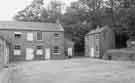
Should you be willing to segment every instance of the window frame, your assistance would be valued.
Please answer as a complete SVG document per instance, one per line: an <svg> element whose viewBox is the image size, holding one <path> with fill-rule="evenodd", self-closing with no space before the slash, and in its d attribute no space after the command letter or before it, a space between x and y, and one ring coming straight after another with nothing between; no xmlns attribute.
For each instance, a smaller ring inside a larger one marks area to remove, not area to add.
<svg viewBox="0 0 135 83"><path fill-rule="evenodd" d="M60 38L60 34L58 33L54 33L55 38Z"/></svg>
<svg viewBox="0 0 135 83"><path fill-rule="evenodd" d="M36 32L36 39L37 41L43 41L43 32L41 31ZM40 33L38 34L38 33ZM42 38L40 39L40 38ZM39 34L40 34L40 35ZM39 36L38 36L39 35ZM41 37L40 37L41 36ZM39 39L38 39L39 38Z"/></svg>
<svg viewBox="0 0 135 83"><path fill-rule="evenodd" d="M34 39L34 33L32 32L27 32L26 37L27 41L33 41ZM29 38L29 35L32 34L32 39Z"/></svg>
<svg viewBox="0 0 135 83"><path fill-rule="evenodd" d="M16 56L20 56L21 54L21 45L14 45L13 55ZM15 51L19 51L20 53L19 54L15 54ZM18 46L20 47L17 47Z"/></svg>
<svg viewBox="0 0 135 83"><path fill-rule="evenodd" d="M60 47L58 46L54 46L53 49L53 54L60 54Z"/></svg>
<svg viewBox="0 0 135 83"><path fill-rule="evenodd" d="M44 55L44 53L43 46L41 45L37 45L39 46L36 46L36 55ZM38 54L37 52L40 51L42 51L42 54Z"/></svg>

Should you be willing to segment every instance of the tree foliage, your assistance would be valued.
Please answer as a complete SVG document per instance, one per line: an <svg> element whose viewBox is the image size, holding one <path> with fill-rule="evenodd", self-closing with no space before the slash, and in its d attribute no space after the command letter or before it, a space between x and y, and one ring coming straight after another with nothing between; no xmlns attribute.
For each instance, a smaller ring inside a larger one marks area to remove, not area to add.
<svg viewBox="0 0 135 83"><path fill-rule="evenodd" d="M50 22L56 22L57 19L59 19L61 23L64 27L65 31L72 34L73 36L73 40L78 42L82 42L85 35L88 32L92 29L99 25L109 25L115 27L116 30L120 29L120 31L127 30L125 31L131 32L134 30L135 24L135 1L133 0L79 0L70 4L72 5L69 7L67 7L66 12L65 14L62 14L62 9L64 5L64 3L57 1L51 1L49 8L47 9L43 7L43 0L32 0L34 1L23 10L19 11L17 15L15 15L14 19L20 21L31 21ZM118 28L119 27L121 28Z"/></svg>
<svg viewBox="0 0 135 83"><path fill-rule="evenodd" d="M48 16L46 11L44 7L43 6L43 0L33 0L31 4L29 5L24 9L18 12L17 15L14 16L14 19L20 21L42 21L41 17L42 18L43 17L47 17Z"/></svg>

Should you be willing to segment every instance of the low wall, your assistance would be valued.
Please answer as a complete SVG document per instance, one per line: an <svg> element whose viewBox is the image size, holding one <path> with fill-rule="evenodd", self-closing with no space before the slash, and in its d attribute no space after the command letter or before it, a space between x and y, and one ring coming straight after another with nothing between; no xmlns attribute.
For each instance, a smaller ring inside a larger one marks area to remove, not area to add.
<svg viewBox="0 0 135 83"><path fill-rule="evenodd" d="M127 48L123 49L119 49L113 50L109 50L104 54L103 59L110 60L116 60L129 61L135 61L135 49Z"/></svg>

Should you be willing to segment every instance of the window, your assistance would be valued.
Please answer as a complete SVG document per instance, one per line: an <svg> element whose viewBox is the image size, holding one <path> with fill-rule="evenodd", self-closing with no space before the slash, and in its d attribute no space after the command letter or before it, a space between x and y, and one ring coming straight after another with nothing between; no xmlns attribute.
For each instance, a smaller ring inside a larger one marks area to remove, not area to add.
<svg viewBox="0 0 135 83"><path fill-rule="evenodd" d="M95 39L100 39L100 35L98 34L96 34L95 37Z"/></svg>
<svg viewBox="0 0 135 83"><path fill-rule="evenodd" d="M37 40L42 40L42 32L37 32Z"/></svg>
<svg viewBox="0 0 135 83"><path fill-rule="evenodd" d="M21 46L19 45L15 45L14 50L14 55L21 55Z"/></svg>
<svg viewBox="0 0 135 83"><path fill-rule="evenodd" d="M37 55L43 55L43 47L41 46L37 46L36 56Z"/></svg>
<svg viewBox="0 0 135 83"><path fill-rule="evenodd" d="M15 39L16 38L21 38L21 34L23 33L20 32L14 32Z"/></svg>
<svg viewBox="0 0 135 83"><path fill-rule="evenodd" d="M96 44L96 51L99 51L99 48Z"/></svg>
<svg viewBox="0 0 135 83"><path fill-rule="evenodd" d="M21 46L19 45L15 45L15 48L13 49L21 49Z"/></svg>
<svg viewBox="0 0 135 83"><path fill-rule="evenodd" d="M28 32L27 35L27 40L29 41L33 41L33 33L32 32Z"/></svg>
<svg viewBox="0 0 135 83"><path fill-rule="evenodd" d="M60 37L60 34L56 33L53 35L56 37Z"/></svg>
<svg viewBox="0 0 135 83"><path fill-rule="evenodd" d="M60 50L58 46L55 46L53 50L53 53L57 53L55 54L60 53L59 50L60 52Z"/></svg>

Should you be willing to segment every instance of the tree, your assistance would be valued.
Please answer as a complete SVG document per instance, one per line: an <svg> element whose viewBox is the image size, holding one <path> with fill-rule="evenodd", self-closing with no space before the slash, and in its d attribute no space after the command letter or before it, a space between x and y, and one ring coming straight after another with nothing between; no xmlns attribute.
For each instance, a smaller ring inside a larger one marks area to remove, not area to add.
<svg viewBox="0 0 135 83"><path fill-rule="evenodd" d="M29 5L24 9L18 12L14 17L15 20L20 21L40 21L40 22L44 21L48 18L48 14L46 10L43 6L43 0L33 0L31 4Z"/></svg>
<svg viewBox="0 0 135 83"><path fill-rule="evenodd" d="M48 8L48 12L50 16L50 19L54 19L53 20L55 23L59 18L59 21L62 15L62 11L64 6L64 3L60 1L54 0L52 1L51 1Z"/></svg>

